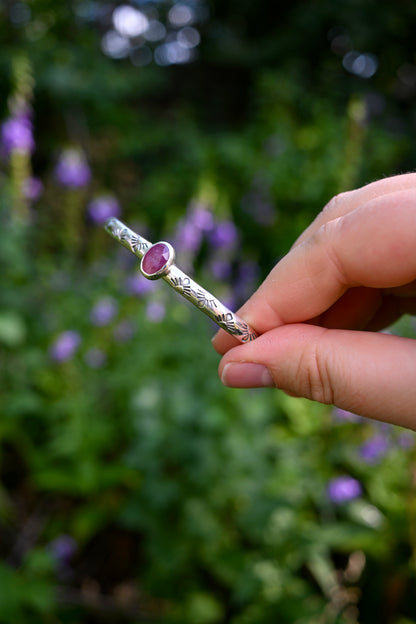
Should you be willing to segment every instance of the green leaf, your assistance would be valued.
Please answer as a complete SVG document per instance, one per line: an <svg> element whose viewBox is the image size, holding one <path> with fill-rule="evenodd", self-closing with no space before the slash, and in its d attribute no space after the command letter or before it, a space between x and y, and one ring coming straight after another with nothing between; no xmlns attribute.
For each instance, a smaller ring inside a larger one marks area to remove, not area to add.
<svg viewBox="0 0 416 624"><path fill-rule="evenodd" d="M22 317L16 313L11 311L0 311L0 344L9 348L13 348L14 349L20 347L24 342L26 338L27 332L25 323Z"/></svg>

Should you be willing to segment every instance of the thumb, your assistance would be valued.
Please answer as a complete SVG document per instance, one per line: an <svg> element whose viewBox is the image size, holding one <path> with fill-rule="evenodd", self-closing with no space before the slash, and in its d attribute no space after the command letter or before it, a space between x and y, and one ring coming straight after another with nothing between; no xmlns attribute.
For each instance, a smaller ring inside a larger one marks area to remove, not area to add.
<svg viewBox="0 0 416 624"><path fill-rule="evenodd" d="M219 372L224 385L241 388L275 386L289 393L327 404L333 404L343 409L365 416L411 428L416 430L416 340L385 334L323 328L307 324L284 325L267 332L254 341L231 349L221 360Z"/></svg>

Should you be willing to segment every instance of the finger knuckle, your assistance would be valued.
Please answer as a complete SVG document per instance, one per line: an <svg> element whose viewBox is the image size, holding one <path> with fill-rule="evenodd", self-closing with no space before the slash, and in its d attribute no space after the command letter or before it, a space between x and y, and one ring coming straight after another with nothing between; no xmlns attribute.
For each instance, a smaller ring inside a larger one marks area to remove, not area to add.
<svg viewBox="0 0 416 624"><path fill-rule="evenodd" d="M324 207L322 212L326 214L326 216L330 218L334 218L344 211L341 210L344 206L350 202L352 195L356 192L353 190L349 191L345 191L337 194L330 199L328 203Z"/></svg>
<svg viewBox="0 0 416 624"><path fill-rule="evenodd" d="M321 263L324 263L326 267L331 266L333 275L336 277L339 284L347 284L349 279L348 272L341 254L339 242L342 238L344 234L344 221L343 217L338 217L324 223L312 236L310 240L310 244L321 249L324 253L319 256ZM316 267L313 268L316 272Z"/></svg>
<svg viewBox="0 0 416 624"><path fill-rule="evenodd" d="M320 346L319 341L306 345L299 359L298 375L298 379L300 383L302 396L315 401L326 404L334 404L334 392L328 360L327 354Z"/></svg>

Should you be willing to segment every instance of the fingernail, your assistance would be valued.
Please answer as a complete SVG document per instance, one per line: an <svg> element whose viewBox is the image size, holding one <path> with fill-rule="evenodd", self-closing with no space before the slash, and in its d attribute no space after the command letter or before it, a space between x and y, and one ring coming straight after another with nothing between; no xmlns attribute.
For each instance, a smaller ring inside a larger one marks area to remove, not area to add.
<svg viewBox="0 0 416 624"><path fill-rule="evenodd" d="M232 362L227 364L222 371L221 380L225 386L237 388L275 387L275 382L268 368L263 365L254 363L246 363Z"/></svg>

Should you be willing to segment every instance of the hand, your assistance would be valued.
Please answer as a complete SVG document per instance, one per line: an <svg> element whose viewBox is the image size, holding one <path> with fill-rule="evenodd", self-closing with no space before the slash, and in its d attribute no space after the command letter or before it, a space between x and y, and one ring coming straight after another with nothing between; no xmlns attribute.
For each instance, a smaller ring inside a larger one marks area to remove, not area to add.
<svg viewBox="0 0 416 624"><path fill-rule="evenodd" d="M407 174L381 180L333 198L241 309L238 314L261 334L255 341L235 347L237 341L221 330L212 341L218 353L225 354L220 363L219 372L224 385L240 388L274 386L294 395L337 406L355 413L416 429L416 340L376 332L386 327L405 313L416 314L416 174Z"/></svg>

